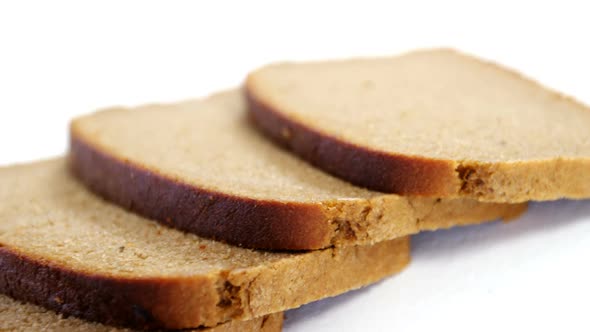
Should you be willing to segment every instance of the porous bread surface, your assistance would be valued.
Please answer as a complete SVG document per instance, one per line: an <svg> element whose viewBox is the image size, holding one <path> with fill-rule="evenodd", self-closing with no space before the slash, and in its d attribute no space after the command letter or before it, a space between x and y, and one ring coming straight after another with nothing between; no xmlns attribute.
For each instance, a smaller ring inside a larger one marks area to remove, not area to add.
<svg viewBox="0 0 590 332"><path fill-rule="evenodd" d="M392 159L403 157L407 159L409 167L417 168L425 164L423 160L448 166L449 172L438 174L451 177L446 185L434 188L427 185L401 186L385 183L371 183L344 170L335 170L331 172L354 182L380 190L405 194L453 195L464 194L484 200L509 201L523 201L529 199L551 199L563 196L577 198L590 196L590 113L587 107L569 98L549 90L515 73L490 63L445 48L412 52L398 57L357 59L306 63L284 63L267 66L249 75L246 85L249 96L283 119L284 131L294 123L306 130L357 150L383 155ZM552 177L555 166L568 168L567 174L555 176L554 184L543 178ZM417 181L437 181L426 170L419 174ZM301 133L296 132L281 138L286 141ZM324 166L321 161L313 160L320 167ZM367 172L387 171L372 169Z"/></svg>
<svg viewBox="0 0 590 332"><path fill-rule="evenodd" d="M95 198L77 182L71 179L62 160L0 169L0 216L3 221L0 225L0 243L39 257L50 257L53 262L84 271L119 277L155 276L162 277L176 277L214 274L220 271L246 268L297 256L284 253L273 253L243 249L176 231L154 222L149 221Z"/></svg>
<svg viewBox="0 0 590 332"><path fill-rule="evenodd" d="M409 241L407 237L370 246L361 246L296 253L272 253L235 247L181 232L140 217L97 198L69 175L64 158L37 163L0 169L0 291L18 299L38 304L66 314L113 325L143 328L193 328L199 326L213 326L231 319L245 320L281 311L369 284L401 270L409 261Z"/></svg>
<svg viewBox="0 0 590 332"><path fill-rule="evenodd" d="M108 326L102 324L85 321L74 317L65 317L39 306L34 305L17 301L5 295L0 295L0 331L11 332L27 332L31 331L44 332L71 332L75 331L82 332L132 332L133 330ZM283 313L278 313L246 321L232 321L210 328L206 328L188 329L183 331L206 332L245 332L249 331L270 332L276 332L281 331L282 327Z"/></svg>
<svg viewBox="0 0 590 332"><path fill-rule="evenodd" d="M240 92L234 90L215 95L206 99L167 105L153 105L130 109L111 109L79 118L72 122L71 131L72 147L70 159L75 173L94 190L107 198L147 216L191 232L245 246L278 249L315 249L336 245L373 243L425 230L516 216L525 209L525 205L484 204L469 200L443 200L387 195L357 187L323 172L275 146L253 128L246 117L245 101ZM204 206L181 217L183 211L200 205ZM270 224L275 225L267 233L259 231ZM170 197L178 194L178 199L161 200L162 196ZM260 218L248 213L266 211ZM236 234L239 225L243 227L242 234ZM220 218L210 218L218 210ZM223 214L223 209L237 212ZM169 186L164 195L163 186ZM233 204L242 204L238 209ZM215 206L224 206L216 211Z"/></svg>
<svg viewBox="0 0 590 332"><path fill-rule="evenodd" d="M367 198L378 194L348 184L317 171L285 153L278 152L272 144L266 144L263 137L248 127L243 100L237 90L220 94L206 100L196 100L170 105L150 105L132 109L117 108L103 111L73 120L72 133L113 155L159 173L210 190L259 199L288 202L321 202L325 200L353 198Z"/></svg>

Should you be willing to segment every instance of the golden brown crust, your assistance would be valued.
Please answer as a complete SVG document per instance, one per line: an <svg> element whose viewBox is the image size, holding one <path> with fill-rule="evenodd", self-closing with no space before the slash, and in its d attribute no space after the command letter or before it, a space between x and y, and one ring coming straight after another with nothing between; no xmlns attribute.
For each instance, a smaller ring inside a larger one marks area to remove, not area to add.
<svg viewBox="0 0 590 332"><path fill-rule="evenodd" d="M129 327L142 329L151 328L180 328L191 327L186 316L189 311L193 314L192 322L201 321L212 312L203 312L208 308L215 307L217 294L214 284L207 278L193 278L185 280L175 279L126 279L75 271L48 261L33 258L3 245L0 249L0 292L19 300L40 305L57 312L109 325ZM192 296L198 296L201 302L197 305L192 306L190 300ZM177 312L181 303L188 304Z"/></svg>
<svg viewBox="0 0 590 332"><path fill-rule="evenodd" d="M319 128L304 123L281 112L281 105L272 103L261 87L256 86L258 71L249 75L245 84L245 93L249 102L252 116L262 130L281 144L288 147L306 160L335 175L361 186L380 191L405 195L435 196L444 197L469 197L480 201L517 203L532 200L552 200L562 198L582 199L590 197L590 157L582 155L575 157L560 157L559 154L535 160L486 162L474 160L451 160L399 154L374 150L366 146L358 146L324 132ZM561 101L582 112L589 112L590 108L574 98L552 90L514 70L502 66L494 62L475 58L452 49L438 49L433 51L452 53L457 56L468 57L482 65L509 76L547 94L548 99ZM313 150L322 149L323 156ZM433 165L441 166L436 169Z"/></svg>
<svg viewBox="0 0 590 332"><path fill-rule="evenodd" d="M377 195L373 198L302 203L272 201L239 196L203 189L197 185L189 185L152 171L132 161L125 161L120 157L94 146L91 139L86 139L72 127L70 165L75 175L98 194L124 207L173 227L207 237L250 248L293 250L319 249L334 246L369 244L415 233L425 229L447 228L456 225L473 224L518 215L527 209L525 204L502 204L480 203L467 199L437 199L388 195ZM430 213L429 220L425 219L424 213Z"/></svg>
<svg viewBox="0 0 590 332"><path fill-rule="evenodd" d="M88 332L131 332L136 330L124 328L120 328L82 320L71 316L67 317L31 304L17 301L5 295L0 295L0 331L26 332L30 331L57 332L71 331ZM183 331L190 332L278 332L282 330L283 316L283 312L255 318L247 321L234 320L209 328L205 328L183 329Z"/></svg>
<svg viewBox="0 0 590 332"><path fill-rule="evenodd" d="M0 210L0 219L4 227L0 228L0 292L21 300L33 302L64 314L115 325L143 328L193 328L197 326L214 326L233 319L246 320L282 311L366 285L400 271L409 261L409 237L404 237L367 246L353 246L294 253L273 253L241 249L168 230L104 202L88 192L68 176L64 159L59 159L25 166L17 166L2 170L2 183L15 191L5 191L6 208ZM166 251L161 256L153 251ZM119 239L109 243L111 236Z"/></svg>
<svg viewBox="0 0 590 332"><path fill-rule="evenodd" d="M91 189L105 198L142 215L159 221L170 226L202 236L245 247L264 249L282 249L295 250L324 248L330 244L330 235L331 229L322 209L318 204L288 203L250 199L212 191L185 184L126 161L121 160L102 151L85 140L72 129L69 161L72 172Z"/></svg>
<svg viewBox="0 0 590 332"><path fill-rule="evenodd" d="M245 94L251 115L258 127L279 144L291 150L312 164L331 174L344 179L356 185L383 192L411 195L438 196L454 196L461 187L461 182L457 179L455 163L450 161L385 153L352 144L313 129L283 115L258 97L247 81L245 88Z"/></svg>
<svg viewBox="0 0 590 332"><path fill-rule="evenodd" d="M383 192L414 196L461 197L474 199L484 202L496 202L517 203L532 200L553 200L562 198L581 199L590 197L590 158L559 158L537 161L488 163L445 160L381 152L347 142L300 123L278 112L278 108L266 103L247 80L244 93L247 99L251 116L258 127L275 141L314 165L329 173L363 187Z"/></svg>
<svg viewBox="0 0 590 332"><path fill-rule="evenodd" d="M73 270L46 259L32 257L5 246L0 247L0 292L19 300L40 305L60 313L110 325L144 329L149 328L191 328L197 326L213 326L231 319L245 320L296 307L309 302L335 295L372 283L402 270L409 263L409 236L371 246L359 246L342 249L328 249L307 254L302 254L291 260L279 261L271 266L225 272L220 276L150 279L132 279Z"/></svg>
<svg viewBox="0 0 590 332"><path fill-rule="evenodd" d="M562 198L577 199L584 199L590 197L590 158L554 158L556 159L523 162L501 163L463 163L459 168L463 184L459 193L463 196L474 197L481 201L508 202L521 202L531 200L553 200Z"/></svg>

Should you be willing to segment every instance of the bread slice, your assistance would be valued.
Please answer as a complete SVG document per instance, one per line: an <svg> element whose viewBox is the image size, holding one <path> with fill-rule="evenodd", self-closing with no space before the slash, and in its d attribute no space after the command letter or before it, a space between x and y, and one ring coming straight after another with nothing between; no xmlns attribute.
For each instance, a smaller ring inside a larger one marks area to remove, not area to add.
<svg viewBox="0 0 590 332"><path fill-rule="evenodd" d="M0 295L0 331L23 332L28 332L32 331L43 332L131 332L131 329L118 328L90 322L71 317L65 317L41 307L30 304L19 302L4 295ZM232 321L210 328L202 328L183 330L189 332L278 332L282 330L283 314L279 313L257 318L247 321Z"/></svg>
<svg viewBox="0 0 590 332"><path fill-rule="evenodd" d="M180 229L245 247L273 249L314 249L353 244L369 244L427 230L513 217L524 211L525 205L485 204L467 199L452 200L431 198L415 198L381 194L350 185L310 166L287 152L277 148L250 126L243 97L238 90L218 94L205 100L190 101L177 104L144 106L134 109L113 109L78 118L71 124L71 165L76 175L92 189L108 199L136 212Z"/></svg>
<svg viewBox="0 0 590 332"><path fill-rule="evenodd" d="M246 91L254 119L264 131L311 163L332 174L358 185L385 192L402 194L447 197L463 196L485 201L514 202L590 197L590 111L587 107L502 67L447 49L435 49L415 52L396 57L303 63L286 63L267 66L250 74L246 83Z"/></svg>
<svg viewBox="0 0 590 332"><path fill-rule="evenodd" d="M27 165L0 169L0 283L0 292L16 299L37 304L58 312L110 325L138 328L192 328L200 326L214 326L232 319L245 320L281 311L369 284L399 271L409 262L409 241L406 237L369 246L360 246L295 253L276 253L257 251L232 246L175 230L127 212L94 196L68 174L65 160L59 159Z"/></svg>

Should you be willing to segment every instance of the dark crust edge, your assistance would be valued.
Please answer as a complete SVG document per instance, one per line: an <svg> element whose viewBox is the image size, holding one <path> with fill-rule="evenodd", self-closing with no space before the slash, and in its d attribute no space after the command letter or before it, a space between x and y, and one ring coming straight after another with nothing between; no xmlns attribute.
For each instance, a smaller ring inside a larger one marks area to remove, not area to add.
<svg viewBox="0 0 590 332"><path fill-rule="evenodd" d="M125 208L169 226L204 237L247 248L278 250L304 250L325 248L329 246L333 230L320 204L311 204L258 200L208 190L173 179L149 170L145 167L118 158L93 145L75 131L75 121L70 128L70 145L69 166L74 175L100 196Z"/></svg>
<svg viewBox="0 0 590 332"><path fill-rule="evenodd" d="M36 259L11 248L0 244L0 292L20 301L36 304L62 314L66 317L71 316L112 326L140 329L169 328L190 328L190 326L177 326L171 317L157 317L152 313L155 307L178 308L184 304L182 293L186 289L187 283L194 283L193 287L206 288L207 280L194 278L190 280L153 278L149 279L137 279L93 274L89 272L71 270L53 262L42 259ZM196 322L201 316L198 306L192 307L192 319ZM202 299L206 302L214 299Z"/></svg>
<svg viewBox="0 0 590 332"><path fill-rule="evenodd" d="M282 146L292 151L313 165L335 176L362 187L382 192L404 195L427 196L458 196L461 186L461 181L454 162L421 157L387 153L352 144L312 128L286 116L258 96L248 78L243 91L248 104L249 112L256 125L273 140Z"/></svg>

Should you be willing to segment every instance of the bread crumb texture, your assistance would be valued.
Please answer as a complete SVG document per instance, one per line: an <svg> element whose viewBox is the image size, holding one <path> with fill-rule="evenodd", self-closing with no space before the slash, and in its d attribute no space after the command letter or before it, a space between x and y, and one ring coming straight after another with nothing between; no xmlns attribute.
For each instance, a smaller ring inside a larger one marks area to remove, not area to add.
<svg viewBox="0 0 590 332"><path fill-rule="evenodd" d="M171 328L190 328L198 326L214 326L232 319L246 320L296 307L306 303L345 292L371 283L400 271L409 262L409 239L405 237L372 245L294 253L257 251L233 246L187 234L140 217L95 197L69 175L64 158L25 165L0 169L0 249L0 292L21 300L33 302L62 313L100 322L130 327Z"/></svg>
<svg viewBox="0 0 590 332"><path fill-rule="evenodd" d="M414 233L424 229L433 229L513 217L524 211L525 205L482 203L469 199L440 199L387 195L355 186L319 170L276 146L254 128L247 118L245 99L239 90L220 93L206 99L166 105L153 105L130 109L110 109L75 119L71 125L72 145L70 160L76 175L93 190L112 201L148 217L190 232L244 246L277 249L313 249L347 245L370 244Z"/></svg>
<svg viewBox="0 0 590 332"><path fill-rule="evenodd" d="M251 98L285 120L277 123L290 133L289 138L276 135L279 140L288 141L310 132L319 136L310 145L318 146L335 141L335 149L352 150L367 156L365 161L380 155L401 169L366 169L388 179L388 172L401 172L398 177L415 176L416 184L379 183L359 174L344 159L356 154L333 153L333 160L312 160L316 165L357 184L388 192L445 196L461 195L488 201L514 202L555 199L563 197L582 198L590 196L590 112L588 107L568 97L545 88L519 74L489 62L448 49L436 49L413 52L396 57L358 59L303 63L284 63L267 66L254 72L248 77L246 87ZM434 174L430 168L423 168L427 164L439 164L445 171ZM444 183L434 177L448 177ZM330 165L339 162L345 166Z"/></svg>

